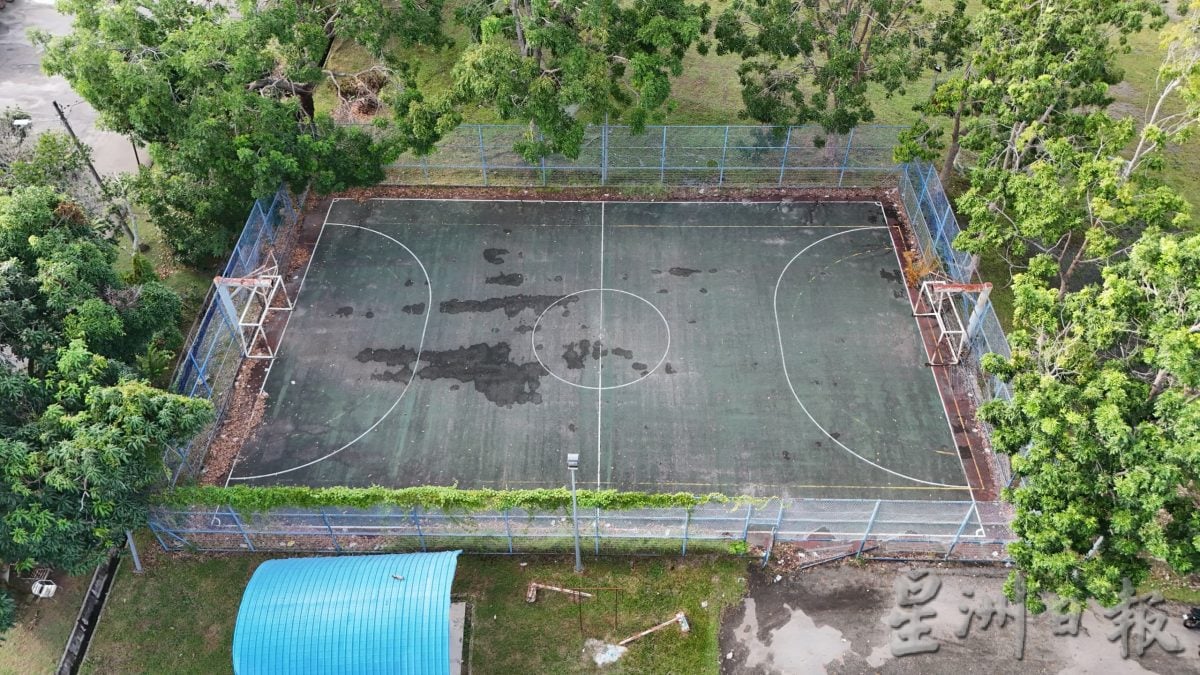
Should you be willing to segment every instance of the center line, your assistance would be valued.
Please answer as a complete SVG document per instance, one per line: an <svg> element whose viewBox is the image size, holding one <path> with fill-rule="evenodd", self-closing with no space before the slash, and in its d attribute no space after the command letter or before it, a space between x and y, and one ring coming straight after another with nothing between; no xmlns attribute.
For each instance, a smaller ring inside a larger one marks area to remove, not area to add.
<svg viewBox="0 0 1200 675"><path fill-rule="evenodd" d="M598 366L597 405L597 490L601 489L602 411L603 383L603 354L601 353ZM600 281L599 285L600 305L600 320L598 337L601 341L601 347L603 350L604 332L603 312L604 308L603 300L604 296L604 236L605 214L605 203L601 201L600 238Z"/></svg>

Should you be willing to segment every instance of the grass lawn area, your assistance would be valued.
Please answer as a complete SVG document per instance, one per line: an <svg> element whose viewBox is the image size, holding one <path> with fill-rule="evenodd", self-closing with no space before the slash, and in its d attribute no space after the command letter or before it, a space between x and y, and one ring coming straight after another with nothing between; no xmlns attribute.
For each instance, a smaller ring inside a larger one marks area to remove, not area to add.
<svg viewBox="0 0 1200 675"><path fill-rule="evenodd" d="M571 557L460 556L453 595L471 603L473 614L470 636L472 673L580 673L601 672L581 651L578 607L564 595L542 591L536 604L526 604L524 596L529 580L571 587L616 587L622 592L600 591L598 599L585 601L582 613L586 637L616 641L668 619L678 610L686 612L692 632L685 636L673 627L635 642L620 663L603 669L607 673L716 674L719 668L718 639L720 613L743 594L746 560L727 557L585 559L585 574L575 576ZM143 540L147 572L134 576L127 561L123 561L81 673L230 673L232 636L242 592L257 565L278 555L233 554L229 555L155 556L147 550L152 544ZM617 595L618 630L613 629L613 595Z"/></svg>
<svg viewBox="0 0 1200 675"><path fill-rule="evenodd" d="M0 640L0 675L37 675L54 672L65 647L90 580L90 574L79 577L51 576L59 587L53 598L37 599L29 593L30 582L14 578L8 589L18 603L17 624Z"/></svg>

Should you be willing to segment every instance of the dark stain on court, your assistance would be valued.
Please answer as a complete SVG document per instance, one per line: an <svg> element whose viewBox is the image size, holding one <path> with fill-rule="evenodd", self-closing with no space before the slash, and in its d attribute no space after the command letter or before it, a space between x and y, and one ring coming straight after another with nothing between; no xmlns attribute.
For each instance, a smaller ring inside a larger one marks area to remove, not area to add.
<svg viewBox="0 0 1200 675"><path fill-rule="evenodd" d="M541 379L547 373L538 362L516 363L511 358L511 347L506 341L493 344L481 343L450 350L421 352L419 362L415 350L403 346L390 349L364 349L354 358L361 363L380 362L390 367L401 366L399 370L371 374L371 379L387 381L407 381L418 363L425 364L415 372L420 380L449 379L472 384L486 399L499 406L508 407L515 404L542 403L542 398L538 391Z"/></svg>
<svg viewBox="0 0 1200 675"><path fill-rule="evenodd" d="M545 295L527 295L521 294L482 300L464 300L454 299L442 302L439 306L440 312L448 314L456 314L468 312L489 312L502 309L507 317L512 318L527 308L539 315L558 300L559 296ZM560 304L565 306L578 301L578 296L570 296L563 299Z"/></svg>

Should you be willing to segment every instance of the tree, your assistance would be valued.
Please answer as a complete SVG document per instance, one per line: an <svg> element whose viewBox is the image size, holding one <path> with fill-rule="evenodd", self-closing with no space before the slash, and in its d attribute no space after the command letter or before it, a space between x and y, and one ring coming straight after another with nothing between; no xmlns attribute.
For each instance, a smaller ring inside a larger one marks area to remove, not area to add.
<svg viewBox="0 0 1200 675"><path fill-rule="evenodd" d="M79 573L96 564L107 549L117 544L125 531L145 524L149 492L165 477L160 457L166 446L187 441L212 417L210 402L164 392L137 381L120 381L113 363L88 351L81 340L76 340L58 353L58 361L43 385L51 402L36 420L0 440L0 512L0 558L25 569L41 564Z"/></svg>
<svg viewBox="0 0 1200 675"><path fill-rule="evenodd" d="M1038 592L1051 592L1079 604L1092 597L1109 604L1116 601L1123 577L1138 583L1146 578L1151 559L1160 559L1182 574L1200 570L1200 367L1200 238L1147 234L1133 248L1127 260L1104 269L1102 282L1063 295L1056 289L1054 260L1036 256L1027 272L1015 278L1017 328L1009 338L1014 352L1011 361L989 354L984 367L1013 383L1013 401L994 401L981 408L981 417L992 425L995 448L1011 455L1014 474L1022 483L1004 495L1017 506L1013 529L1018 538L1009 551L1027 579L1034 608Z"/></svg>
<svg viewBox="0 0 1200 675"><path fill-rule="evenodd" d="M971 187L956 203L970 223L954 244L975 254L1000 253L1018 265L1031 254L1047 254L1057 261L1059 292L1064 294L1083 263L1100 263L1123 252L1144 231L1174 230L1186 222L1188 205L1182 197L1162 184L1160 172L1164 147L1185 140L1200 120L1200 106L1185 95L1196 86L1197 52L1193 30L1200 22L1200 11L1193 10L1176 31L1169 33L1170 52L1160 71L1160 91L1139 126L1132 118L1115 120L1101 107L1108 102L1105 79L1085 80L1088 72L1094 77L1106 74L1112 57L1097 54L1090 66L1072 80L1076 86L1057 88L1026 81L1002 83L1007 92L1029 90L1029 96L1000 104L1000 123L985 131L976 125L963 140L979 153L980 162L969 172ZM1137 7L1109 19L1123 26L1137 25ZM1167 102L1179 107L1174 114L1163 113ZM1078 93L1063 99L1063 91ZM1071 59L1062 59L1051 72Z"/></svg>
<svg viewBox="0 0 1200 675"><path fill-rule="evenodd" d="M980 165L1018 171L1029 160L1035 145L1022 141L1031 132L1053 137L1066 135L1080 117L1111 103L1106 87L1122 79L1114 57L1127 48L1126 38L1149 24L1157 27L1164 19L1159 3L1149 0L1067 0L1051 4L994 0L984 0L982 8L968 20L964 14L952 15L936 33L962 36L957 40L940 39L934 48L945 56L950 76L938 85L920 109L928 117L949 117L950 127L942 169L942 181L947 184L961 149L972 151ZM941 148L941 135L916 136ZM935 126L926 118L921 131Z"/></svg>
<svg viewBox="0 0 1200 675"><path fill-rule="evenodd" d="M448 97L428 102L414 94L398 109L412 135L426 139L426 145L458 124L464 106L481 105L495 109L502 118L528 123L529 131L516 148L530 162L555 152L575 159L579 154L586 122L625 119L637 134L650 122L660 121L670 98L670 78L682 74L684 54L695 45L704 53L708 47L700 38L709 31L708 6L680 0L564 0L556 3L543 0L514 0L510 2L467 6L457 15L479 39L466 48L452 70L453 88Z"/></svg>
<svg viewBox="0 0 1200 675"><path fill-rule="evenodd" d="M904 86L923 72L927 63L927 36L920 34L927 14L920 0L735 0L717 19L715 34L718 41L718 53L738 53L744 61L739 70L746 115L761 122L782 125L817 123L830 133L845 134L860 123L873 121L875 115L868 92L870 84L879 84L886 96L904 92Z"/></svg>
<svg viewBox="0 0 1200 675"><path fill-rule="evenodd" d="M48 73L62 75L99 112L102 124L148 146L154 165L143 169L132 187L181 257L194 261L226 252L252 198L271 195L282 181L300 185L312 179L314 188L322 192L381 180L383 164L404 148L391 136L376 141L362 130L335 126L329 116L315 113L314 91L322 81L331 80L339 93L368 75L411 77L388 53L389 43L445 45L440 29L441 2L364 0L239 3L233 12L226 5L193 3L189 0L62 0L61 9L74 15L73 33L58 38L37 32L34 39L47 50L42 64ZM320 65L334 33L364 46L382 62L359 73L333 72Z"/></svg>

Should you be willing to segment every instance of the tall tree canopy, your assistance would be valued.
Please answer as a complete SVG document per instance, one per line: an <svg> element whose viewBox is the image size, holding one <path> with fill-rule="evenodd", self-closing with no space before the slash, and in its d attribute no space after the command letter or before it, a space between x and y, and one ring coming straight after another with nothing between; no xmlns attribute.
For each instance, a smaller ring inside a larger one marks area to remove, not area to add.
<svg viewBox="0 0 1200 675"><path fill-rule="evenodd" d="M1028 272L1015 278L1017 328L1010 337L1014 357L1007 361L990 354L984 366L1013 383L1013 401L985 404L981 416L994 427L993 442L998 450L1011 454L1014 473L1024 483L1005 495L1016 504L1015 533L1019 538L1009 550L1027 577L1031 598L1042 590L1079 603L1091 598L1115 603L1124 577L1137 583L1145 579L1152 558L1162 560L1183 574L1200 570L1200 238L1150 234L1137 243L1126 261L1104 268L1102 282L1064 295L1057 290L1055 262L1046 256L1035 257Z"/></svg>
<svg viewBox="0 0 1200 675"><path fill-rule="evenodd" d="M180 255L191 260L224 254L253 197L270 195L282 181L303 184L312 179L317 190L327 191L381 180L383 164L404 144L388 137L378 142L361 130L336 126L328 116L315 114L313 96L316 86L327 78L339 82L364 77L364 73L337 73L320 67L333 32L367 47L382 65L370 67L372 73L405 81L411 73L392 58L387 47L393 44L445 44L440 28L441 2L362 0L238 3L235 8L186 0L61 0L59 9L74 16L73 32L60 38L38 33L34 38L47 49L42 65L48 73L62 75L99 113L103 125L148 145L154 165L144 169L135 184L136 193Z"/></svg>
<svg viewBox="0 0 1200 675"><path fill-rule="evenodd" d="M715 31L719 53L738 53L744 61L739 70L747 116L758 121L780 125L817 123L831 133L844 133L875 118L868 86L878 84L886 96L899 92L926 69L929 35L922 35L927 13L920 0L735 0L718 18Z"/></svg>
<svg viewBox="0 0 1200 675"><path fill-rule="evenodd" d="M21 569L44 564L77 573L92 565L126 530L144 523L150 489L165 477L161 457L166 445L187 441L212 416L209 402L166 393L139 379L138 357L155 344L178 342L179 298L151 275L126 282L112 267L118 250L104 234L109 228L72 190L79 185L63 169L72 165L75 146L56 136L41 136L34 144L14 149L0 138L0 155L9 158L0 169L0 357L0 563L16 563Z"/></svg>
<svg viewBox="0 0 1200 675"><path fill-rule="evenodd" d="M1047 83L1024 80L1005 83L1009 90L1029 89L1029 96L1001 104L998 125L984 128L982 120L973 120L963 143L975 150L981 162L969 171L970 188L956 204L970 223L955 245L974 253L1001 253L1019 263L1032 254L1047 254L1056 261L1059 291L1064 294L1084 262L1101 263L1122 252L1143 232L1175 230L1188 222L1186 199L1163 184L1160 171L1166 146L1184 141L1200 122L1200 103L1193 94L1200 76L1200 48L1195 32L1200 25L1200 7L1195 8L1165 36L1168 52L1159 72L1159 89L1148 103L1146 117L1114 119L1104 107L1109 103L1106 80L1077 77L1079 96L1064 98ZM1138 25L1138 6L1116 15L1124 26ZM1098 56L1087 72L1105 74L1112 58ZM1104 8L1088 6L1079 10L1094 9L1100 18ZM1107 3L1113 12L1123 3Z"/></svg>
<svg viewBox="0 0 1200 675"><path fill-rule="evenodd" d="M674 0L561 0L514 0L466 6L457 16L479 38L465 49L452 70L453 86L449 95L436 101L417 100L398 111L413 135L434 138L457 124L464 106L477 105L495 109L502 118L529 124L529 133L516 149L530 162L553 152L578 157L586 123L625 120L637 134L649 122L660 120L669 101L671 77L681 75L685 53L694 46L707 50L701 38L709 31L708 4Z"/></svg>

